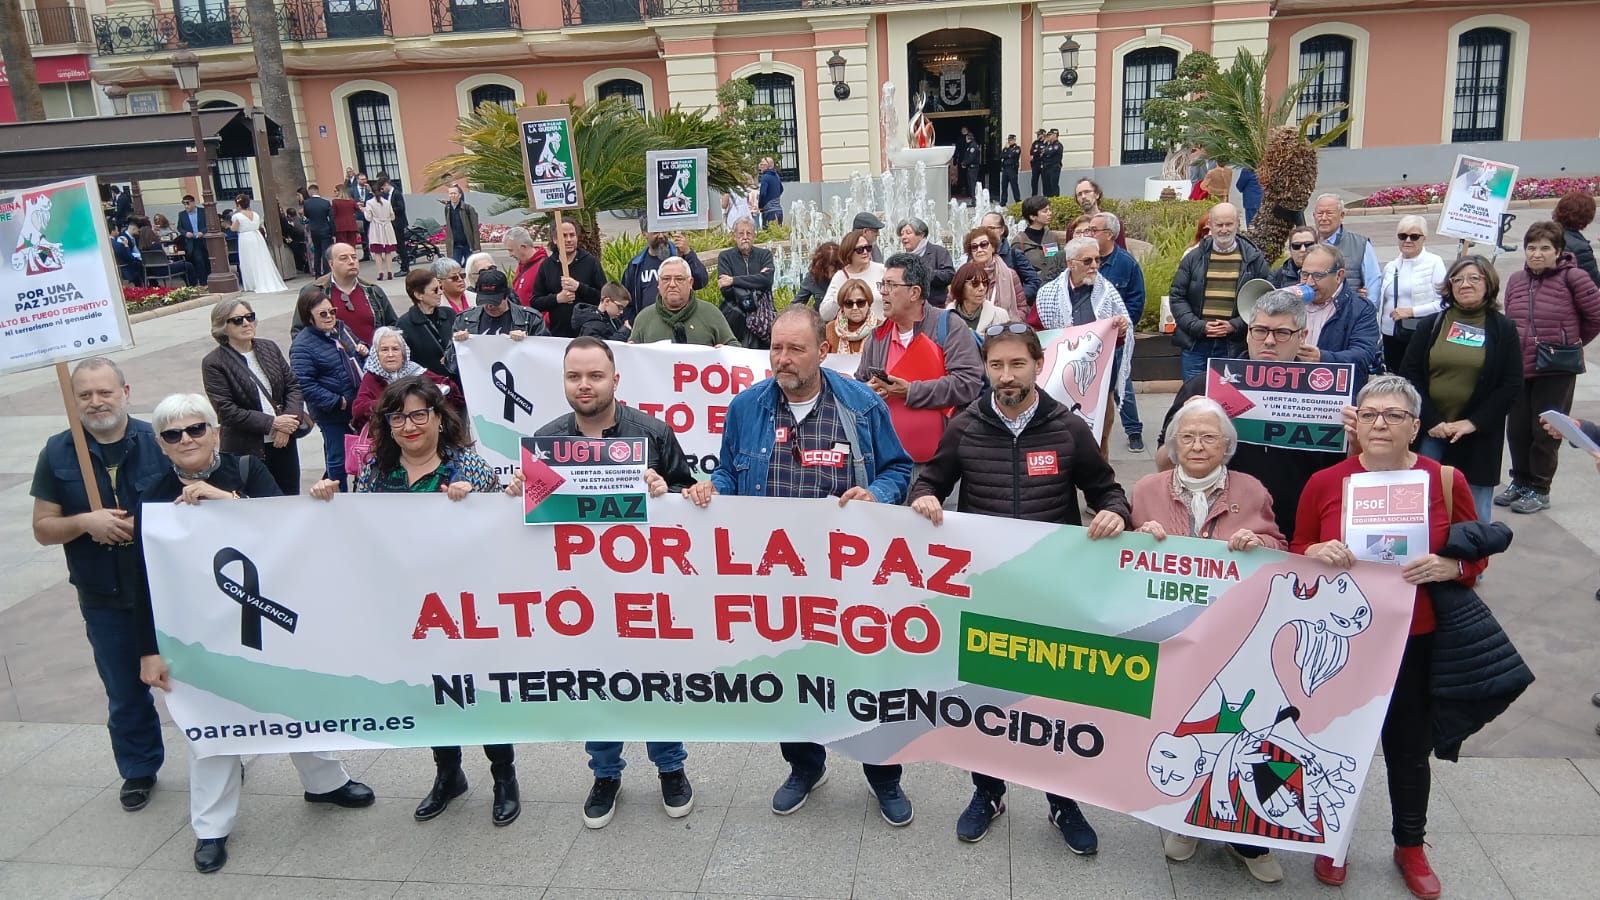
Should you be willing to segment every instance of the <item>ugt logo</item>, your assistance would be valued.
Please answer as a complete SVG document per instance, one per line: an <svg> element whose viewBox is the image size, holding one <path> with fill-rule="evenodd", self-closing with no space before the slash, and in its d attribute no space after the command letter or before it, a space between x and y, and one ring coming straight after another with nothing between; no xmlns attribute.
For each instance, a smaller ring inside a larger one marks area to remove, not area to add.
<svg viewBox="0 0 1600 900"><path fill-rule="evenodd" d="M258 570L254 563L240 551L231 547L224 547L214 555L214 574L219 590L241 606L241 645L256 650L262 650L262 620L267 619L290 634L295 632L298 621L298 613L260 595ZM224 573L224 567L234 562L242 563L242 579L237 582Z"/></svg>

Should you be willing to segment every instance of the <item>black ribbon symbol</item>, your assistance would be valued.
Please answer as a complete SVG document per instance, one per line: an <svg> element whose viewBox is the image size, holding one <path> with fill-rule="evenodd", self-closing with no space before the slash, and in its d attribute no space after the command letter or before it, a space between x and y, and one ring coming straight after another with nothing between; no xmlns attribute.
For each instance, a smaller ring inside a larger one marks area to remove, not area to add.
<svg viewBox="0 0 1600 900"><path fill-rule="evenodd" d="M511 371L503 362L495 362L491 367L491 380L495 388L504 395L503 418L509 423L515 423L515 410L519 408L526 414L533 414L533 403L515 391L514 387L515 381Z"/></svg>
<svg viewBox="0 0 1600 900"><path fill-rule="evenodd" d="M264 618L291 634L295 632L298 621L297 613L260 595L258 571L254 563L238 549L225 547L214 555L214 572L217 585L227 595L241 606L241 642L244 646L258 650L262 649L262 632L261 623ZM234 581L222 572L225 566L236 561L243 564L242 584Z"/></svg>

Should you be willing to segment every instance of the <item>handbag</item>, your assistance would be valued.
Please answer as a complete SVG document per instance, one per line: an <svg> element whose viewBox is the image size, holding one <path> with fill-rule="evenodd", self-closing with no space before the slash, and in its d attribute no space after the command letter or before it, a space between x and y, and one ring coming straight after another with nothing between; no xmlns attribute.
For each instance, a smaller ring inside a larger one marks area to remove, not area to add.
<svg viewBox="0 0 1600 900"><path fill-rule="evenodd" d="M1530 284L1529 290L1530 294L1528 307L1529 331L1535 342L1535 372L1547 374L1583 374L1586 370L1582 344L1556 343L1538 340L1533 312L1533 289ZM1563 328L1562 337L1566 336Z"/></svg>
<svg viewBox="0 0 1600 900"><path fill-rule="evenodd" d="M345 472L359 472L373 456L373 446L368 425L364 425L359 433L348 433L344 435Z"/></svg>

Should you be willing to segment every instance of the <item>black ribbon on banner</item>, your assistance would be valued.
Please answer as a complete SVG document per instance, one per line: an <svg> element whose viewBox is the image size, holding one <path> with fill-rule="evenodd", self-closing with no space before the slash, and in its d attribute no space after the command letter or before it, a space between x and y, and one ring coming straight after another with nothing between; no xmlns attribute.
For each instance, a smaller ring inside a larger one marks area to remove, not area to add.
<svg viewBox="0 0 1600 900"><path fill-rule="evenodd" d="M298 613L260 595L258 570L253 562L237 549L225 547L214 555L214 572L217 585L224 593L241 606L241 644L256 650L262 649L262 632L261 623L264 618L291 634L295 632L298 621ZM243 564L242 583L234 581L223 572L224 566L236 561Z"/></svg>
<svg viewBox="0 0 1600 900"><path fill-rule="evenodd" d="M503 418L509 423L514 423L516 409L520 408L525 413L531 415L533 411L533 402L514 391L515 380L509 368L502 362L495 362L491 367L491 380L495 388L504 395Z"/></svg>

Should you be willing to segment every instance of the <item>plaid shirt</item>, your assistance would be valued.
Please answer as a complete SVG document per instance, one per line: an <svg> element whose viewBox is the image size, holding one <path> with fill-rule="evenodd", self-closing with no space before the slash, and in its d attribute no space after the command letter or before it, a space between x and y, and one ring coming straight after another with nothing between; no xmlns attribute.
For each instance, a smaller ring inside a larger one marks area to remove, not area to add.
<svg viewBox="0 0 1600 900"><path fill-rule="evenodd" d="M839 496L855 484L854 474L848 437L838 414L837 401L824 378L816 405L804 421L798 424L782 392L778 392L774 418L774 444L769 463L766 496L809 499Z"/></svg>

